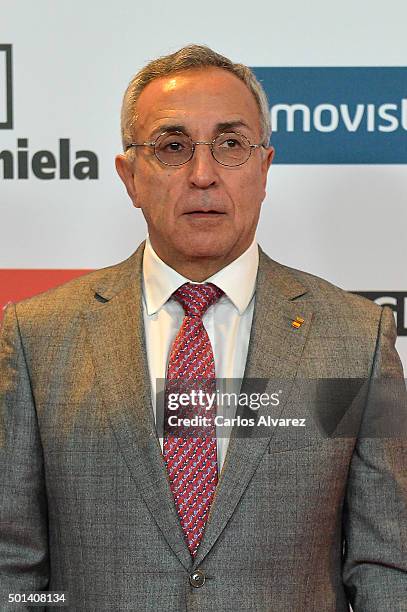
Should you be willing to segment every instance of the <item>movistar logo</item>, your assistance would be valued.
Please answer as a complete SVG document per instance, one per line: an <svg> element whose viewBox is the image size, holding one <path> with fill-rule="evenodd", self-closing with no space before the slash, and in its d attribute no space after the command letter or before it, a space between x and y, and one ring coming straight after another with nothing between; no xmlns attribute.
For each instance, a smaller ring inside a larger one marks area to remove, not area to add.
<svg viewBox="0 0 407 612"><path fill-rule="evenodd" d="M301 103L291 104L281 103L271 106L271 122L274 133L280 130L291 132L297 130L308 132L315 130L325 133L333 132L339 128L343 128L351 133L360 130L368 132L393 132L401 128L407 131L407 98L403 98L399 103L384 103L380 105L359 103L355 105L344 103L337 105L329 103L321 103L311 108L307 105Z"/></svg>
<svg viewBox="0 0 407 612"><path fill-rule="evenodd" d="M272 129L272 142L276 150L275 163L290 164L402 164L407 163L406 133L407 129L407 67L401 67L263 67L253 69L257 77L262 83L269 98Z"/></svg>

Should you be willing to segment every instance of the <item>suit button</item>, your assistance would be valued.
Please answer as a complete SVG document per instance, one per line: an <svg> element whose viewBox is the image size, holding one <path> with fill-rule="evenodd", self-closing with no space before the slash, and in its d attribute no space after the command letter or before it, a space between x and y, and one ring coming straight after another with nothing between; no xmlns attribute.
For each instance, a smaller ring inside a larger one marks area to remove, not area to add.
<svg viewBox="0 0 407 612"><path fill-rule="evenodd" d="M202 586L205 582L205 573L201 570L197 570L190 574L189 579L190 583L193 587L198 588Z"/></svg>

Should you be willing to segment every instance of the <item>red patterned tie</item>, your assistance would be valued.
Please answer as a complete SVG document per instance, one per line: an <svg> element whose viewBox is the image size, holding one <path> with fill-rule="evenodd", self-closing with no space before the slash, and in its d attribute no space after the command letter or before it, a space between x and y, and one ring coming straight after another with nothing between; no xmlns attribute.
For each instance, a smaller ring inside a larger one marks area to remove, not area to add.
<svg viewBox="0 0 407 612"><path fill-rule="evenodd" d="M213 419L216 414L216 401L211 411L207 411L208 405L189 406L189 411L182 414L210 417L210 427L189 429L188 434L180 435L180 428L174 435L168 425L169 408L166 400L163 449L163 453L169 476L172 493L191 556L195 555L202 537L218 480L216 437L216 429ZM214 355L211 344L201 318L206 311L224 292L211 283L201 284L185 283L172 296L183 305L185 316L170 353L167 373L166 398L170 392L202 388L205 392L216 392Z"/></svg>

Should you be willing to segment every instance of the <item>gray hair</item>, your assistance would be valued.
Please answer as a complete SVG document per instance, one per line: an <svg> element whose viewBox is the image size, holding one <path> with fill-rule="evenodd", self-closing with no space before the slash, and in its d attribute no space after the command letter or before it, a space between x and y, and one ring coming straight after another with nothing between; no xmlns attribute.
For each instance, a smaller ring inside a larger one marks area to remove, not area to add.
<svg viewBox="0 0 407 612"><path fill-rule="evenodd" d="M126 150L127 145L132 142L135 124L137 120L135 109L137 101L143 89L152 81L158 78L171 75L176 72L191 69L196 69L208 67L218 67L229 71L243 81L252 93L256 101L259 110L262 133L262 144L268 146L271 133L271 126L269 108L267 97L262 86L250 69L243 64L235 63L206 46L200 45L188 45L171 54L152 60L135 75L130 82L124 95L121 112L121 132L123 149Z"/></svg>

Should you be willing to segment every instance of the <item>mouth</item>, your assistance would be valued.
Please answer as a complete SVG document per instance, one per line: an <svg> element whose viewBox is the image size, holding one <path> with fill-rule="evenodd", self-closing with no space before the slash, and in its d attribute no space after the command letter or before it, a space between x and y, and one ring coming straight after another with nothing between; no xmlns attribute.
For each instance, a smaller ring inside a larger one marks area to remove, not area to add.
<svg viewBox="0 0 407 612"><path fill-rule="evenodd" d="M185 213L184 214L191 218L202 218L204 219L215 218L225 214L227 213L215 210L201 211L203 210L195 210L197 211L192 211Z"/></svg>

